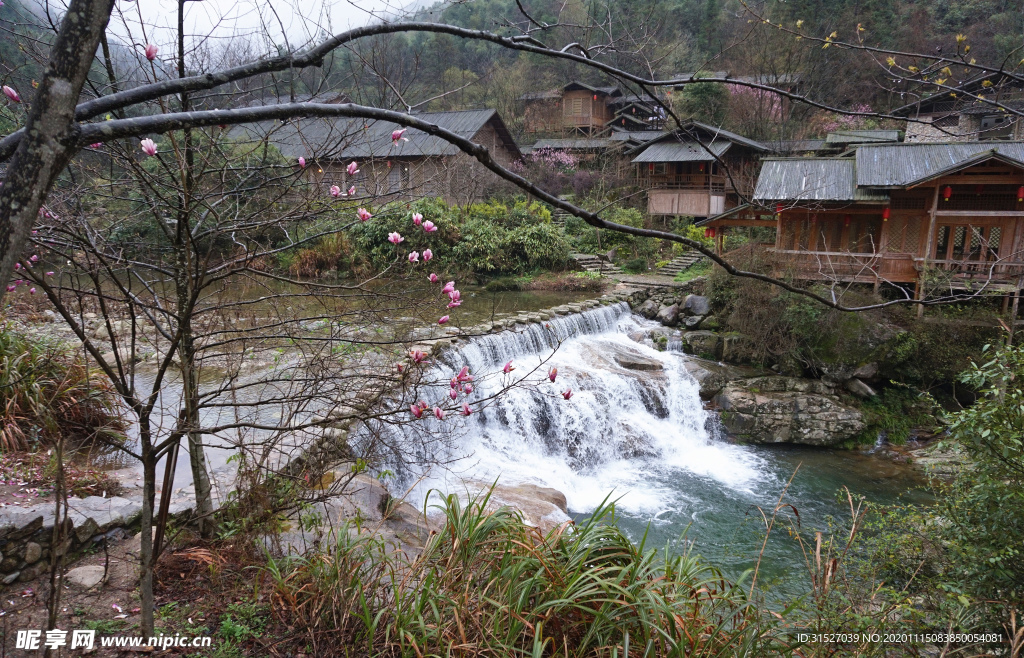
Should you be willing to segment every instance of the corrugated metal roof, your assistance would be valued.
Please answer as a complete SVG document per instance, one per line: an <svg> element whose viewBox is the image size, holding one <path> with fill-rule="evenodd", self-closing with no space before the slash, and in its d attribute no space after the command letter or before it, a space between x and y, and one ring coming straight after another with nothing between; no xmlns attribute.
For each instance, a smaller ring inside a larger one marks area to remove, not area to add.
<svg viewBox="0 0 1024 658"><path fill-rule="evenodd" d="M765 145L732 132L713 126L695 121L687 121L674 131L666 132L660 137L638 146L631 150L630 154L649 149L653 146L662 143L691 143L699 140L703 143L713 143L730 142L759 151L767 152L771 150Z"/></svg>
<svg viewBox="0 0 1024 658"><path fill-rule="evenodd" d="M785 154L789 153L806 152L811 152L825 149L825 140L817 139L809 140L779 140L766 143L773 152Z"/></svg>
<svg viewBox="0 0 1024 658"><path fill-rule="evenodd" d="M616 131L611 134L609 139L617 141L631 141L629 140L644 142L664 136L666 133L662 131L646 130L644 131Z"/></svg>
<svg viewBox="0 0 1024 658"><path fill-rule="evenodd" d="M788 159L768 159L764 160L753 197L755 201L769 202L780 201L851 202L858 201L883 201L889 197L886 192L857 189L854 183L857 169L855 160L846 158L792 158Z"/></svg>
<svg viewBox="0 0 1024 658"><path fill-rule="evenodd" d="M723 140L703 144L693 141L660 141L645 148L632 162L638 163L705 161L713 161L722 156L733 144L728 141Z"/></svg>
<svg viewBox="0 0 1024 658"><path fill-rule="evenodd" d="M372 157L406 157L449 156L460 152L457 147L442 139L412 128L402 135L409 140L393 142L390 133L401 126L389 122L342 118L316 118L290 121L284 124L277 123L243 127L243 131L253 134L269 134L271 142L277 146L286 157L314 157L338 159L364 159ZM493 118L500 119L494 110L473 110L469 111L428 113L417 114L415 118L435 124L468 139L472 138ZM508 137L511 148L517 149Z"/></svg>
<svg viewBox="0 0 1024 658"><path fill-rule="evenodd" d="M900 131L896 130L846 130L844 131L835 131L828 134L825 141L829 144L845 144L879 142L900 142Z"/></svg>
<svg viewBox="0 0 1024 658"><path fill-rule="evenodd" d="M1007 158L1024 163L1024 142L984 142L930 143L918 143L868 146L862 146L856 150L856 182L859 187L903 187L928 178L962 163L966 163L986 151L995 151Z"/></svg>
<svg viewBox="0 0 1024 658"><path fill-rule="evenodd" d="M531 148L532 151L548 148L549 149L569 149L588 150L603 149L621 145L618 141L605 138L594 138L592 139L546 139L538 140Z"/></svg>

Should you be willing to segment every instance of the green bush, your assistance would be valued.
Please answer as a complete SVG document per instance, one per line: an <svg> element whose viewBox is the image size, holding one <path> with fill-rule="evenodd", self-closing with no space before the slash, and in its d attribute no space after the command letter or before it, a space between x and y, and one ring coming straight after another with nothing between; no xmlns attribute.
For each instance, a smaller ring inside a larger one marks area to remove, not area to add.
<svg viewBox="0 0 1024 658"><path fill-rule="evenodd" d="M622 269L627 272L633 274L637 274L645 272L648 270L648 261L643 258L636 258L628 261L623 265Z"/></svg>
<svg viewBox="0 0 1024 658"><path fill-rule="evenodd" d="M594 228L575 216L569 216L565 222L565 232L572 238L575 249L583 253L604 253L617 248L619 258L630 259L642 258L648 261L653 260L657 252L659 240L643 238L620 232ZM627 208L619 206L613 206L602 211L601 216L608 221L637 228L644 228L644 218L640 211L634 208Z"/></svg>

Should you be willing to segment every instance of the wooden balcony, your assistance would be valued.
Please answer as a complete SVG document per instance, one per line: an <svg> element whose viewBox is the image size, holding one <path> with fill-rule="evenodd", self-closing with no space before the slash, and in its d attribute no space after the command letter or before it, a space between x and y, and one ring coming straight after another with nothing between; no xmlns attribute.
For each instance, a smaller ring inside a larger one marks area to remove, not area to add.
<svg viewBox="0 0 1024 658"><path fill-rule="evenodd" d="M705 189L694 189L659 187L648 190L648 212L653 215L669 215L703 217L707 217L719 214L725 211L725 198L724 193L714 194Z"/></svg>
<svg viewBox="0 0 1024 658"><path fill-rule="evenodd" d="M897 283L907 283L916 281L920 276L912 255L904 253L861 253L826 251L811 251L781 250L775 249L774 253L780 256L780 267L789 270L796 278L871 283L886 281Z"/></svg>

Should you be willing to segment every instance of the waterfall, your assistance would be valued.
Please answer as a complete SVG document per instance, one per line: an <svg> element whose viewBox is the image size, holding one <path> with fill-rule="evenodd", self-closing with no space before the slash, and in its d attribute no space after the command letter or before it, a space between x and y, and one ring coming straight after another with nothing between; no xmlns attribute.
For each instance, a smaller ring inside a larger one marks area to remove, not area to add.
<svg viewBox="0 0 1024 658"><path fill-rule="evenodd" d="M445 423L458 423L438 460L449 464L423 472L395 462L387 467L400 475L396 490L413 486L412 502L419 505L429 490L463 494L468 480L478 485L498 481L504 485L528 483L557 489L565 494L571 511L588 512L609 496L618 500L619 509L651 516L687 505L683 481L696 478L727 488L748 489L761 475L760 459L748 450L724 441L718 434L716 419L703 408L697 383L684 369L685 355L655 350L629 339L628 334L654 325L631 314L625 303L603 307L473 339L445 353L436 365L436 379L444 384L424 398L431 403L448 393L447 379L465 365L476 378L476 389L468 398L471 404L497 393L509 379L496 374L509 359L516 368L511 375L518 378L540 366L527 385L511 388L468 418L449 416ZM551 365L559 369L554 385L542 377ZM431 417L418 426L429 431L442 427ZM571 387L573 396L566 401L560 393Z"/></svg>

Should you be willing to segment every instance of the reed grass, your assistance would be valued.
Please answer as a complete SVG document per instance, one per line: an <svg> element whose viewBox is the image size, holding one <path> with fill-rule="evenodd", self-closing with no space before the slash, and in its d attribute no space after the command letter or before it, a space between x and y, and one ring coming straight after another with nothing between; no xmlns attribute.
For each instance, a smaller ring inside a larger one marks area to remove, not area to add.
<svg viewBox="0 0 1024 658"><path fill-rule="evenodd" d="M24 451L51 445L61 436L73 443L101 437L118 439L124 429L118 406L108 381L91 372L82 358L74 356L67 348L48 340L27 336L17 331L8 323L0 321L0 450L5 452Z"/></svg>
<svg viewBox="0 0 1024 658"><path fill-rule="evenodd" d="M565 524L544 535L524 523L520 513L507 508L487 513L487 496L466 503L450 495L438 508L443 515L443 527L429 538L419 557L407 563L380 539L348 525L330 548L309 555L272 561L267 569L274 585L275 607L290 627L302 629L303 641L315 655L450 656L674 656L771 655L771 637L741 583L732 583L692 553L647 548L646 537L635 543L614 525L614 506L606 503L580 525Z"/></svg>

